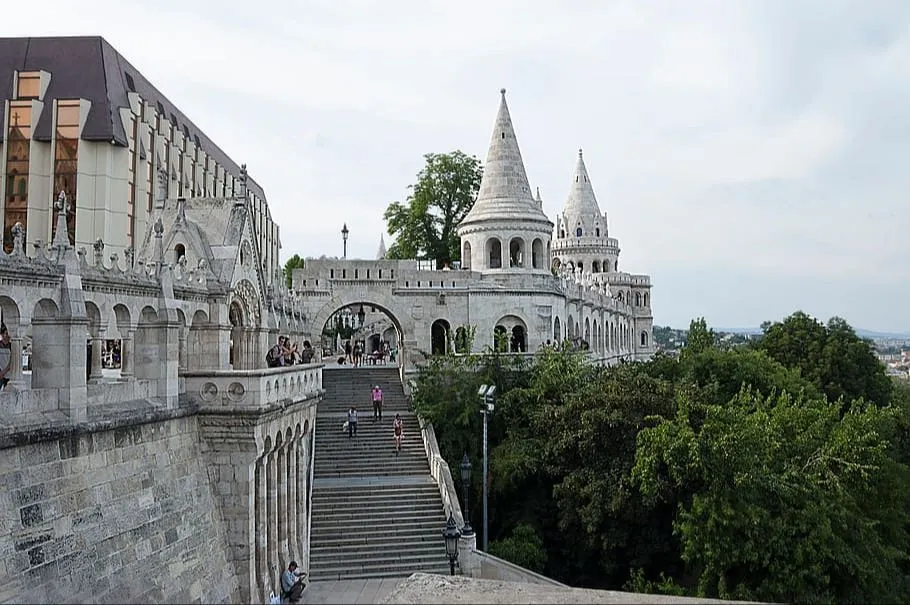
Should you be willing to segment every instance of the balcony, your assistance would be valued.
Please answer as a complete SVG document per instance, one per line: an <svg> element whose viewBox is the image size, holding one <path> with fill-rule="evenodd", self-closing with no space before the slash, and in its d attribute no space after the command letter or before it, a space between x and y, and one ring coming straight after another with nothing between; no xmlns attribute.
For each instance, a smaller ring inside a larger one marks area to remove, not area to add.
<svg viewBox="0 0 910 605"><path fill-rule="evenodd" d="M257 411L310 399L316 398L322 389L322 377L323 363L311 363L275 368L265 368L249 370L200 370L183 372L182 377L185 381L185 392L188 400L205 408L231 408L241 410Z"/></svg>

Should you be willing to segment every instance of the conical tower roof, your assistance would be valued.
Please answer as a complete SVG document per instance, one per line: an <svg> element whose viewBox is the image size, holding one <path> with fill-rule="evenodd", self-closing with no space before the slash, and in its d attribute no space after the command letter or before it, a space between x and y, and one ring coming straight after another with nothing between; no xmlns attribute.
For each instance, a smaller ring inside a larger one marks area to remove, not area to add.
<svg viewBox="0 0 910 605"><path fill-rule="evenodd" d="M491 220L526 221L541 222L552 224L533 197L517 141L505 96L505 89L502 89L500 103L487 156L482 179L477 198L472 208L461 224L463 225Z"/></svg>
<svg viewBox="0 0 910 605"><path fill-rule="evenodd" d="M573 219L595 217L601 217L601 212L593 190L583 157L583 151L579 148L573 179L563 213L566 218L572 217Z"/></svg>

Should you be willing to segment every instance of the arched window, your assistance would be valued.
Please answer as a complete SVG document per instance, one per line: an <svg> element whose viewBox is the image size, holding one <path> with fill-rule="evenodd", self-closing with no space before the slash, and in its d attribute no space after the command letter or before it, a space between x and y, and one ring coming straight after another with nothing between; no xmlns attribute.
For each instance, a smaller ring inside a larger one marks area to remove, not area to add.
<svg viewBox="0 0 910 605"><path fill-rule="evenodd" d="M646 292L643 297L644 306L647 307L649 306L649 294Z"/></svg>
<svg viewBox="0 0 910 605"><path fill-rule="evenodd" d="M465 269L471 269L471 246L469 241L464 241L461 262L461 267Z"/></svg>
<svg viewBox="0 0 910 605"><path fill-rule="evenodd" d="M593 261L592 264L592 272L595 273L599 273L600 271L600 263L597 261Z"/></svg>
<svg viewBox="0 0 910 605"><path fill-rule="evenodd" d="M648 345L648 335L646 331L642 331L640 337L640 343L642 347L647 347Z"/></svg>
<svg viewBox="0 0 910 605"><path fill-rule="evenodd" d="M582 228L581 227L577 227L576 232L576 237L581 237L583 232Z"/></svg>
<svg viewBox="0 0 910 605"><path fill-rule="evenodd" d="M538 238L533 241L532 246L532 267L535 269L539 269L543 267L543 245L541 239Z"/></svg>
<svg viewBox="0 0 910 605"><path fill-rule="evenodd" d="M600 237L600 230L598 226L595 230L595 235L598 237Z"/></svg>
<svg viewBox="0 0 910 605"><path fill-rule="evenodd" d="M636 292L635 295L635 306L636 306L640 307L642 302L641 292Z"/></svg>
<svg viewBox="0 0 910 605"><path fill-rule="evenodd" d="M580 260L577 264L577 267L580 272L582 272L584 271L583 266L583 264Z"/></svg>
<svg viewBox="0 0 910 605"><path fill-rule="evenodd" d="M500 240L497 238L491 238L487 240L487 248L488 268L502 268L502 246Z"/></svg>
<svg viewBox="0 0 910 605"><path fill-rule="evenodd" d="M503 325L497 325L494 329L494 350L501 352L507 352L508 350L509 342L508 331Z"/></svg>
<svg viewBox="0 0 910 605"><path fill-rule="evenodd" d="M565 238L565 231L561 229L559 231L559 237L560 239Z"/></svg>
<svg viewBox="0 0 910 605"><path fill-rule="evenodd" d="M512 329L512 334L510 340L509 347L511 352L524 352L527 350L526 343L526 333L523 325L515 325Z"/></svg>
<svg viewBox="0 0 910 605"><path fill-rule="evenodd" d="M524 267L524 240L520 238L513 238L510 242L509 247L510 267Z"/></svg>
<svg viewBox="0 0 910 605"><path fill-rule="evenodd" d="M448 352L448 345L450 326L446 320L442 319L437 319L431 326L431 353L434 355L441 355Z"/></svg>
<svg viewBox="0 0 910 605"><path fill-rule="evenodd" d="M558 317L554 318L553 335L553 339L555 344L559 344L562 340L561 333L561 328L560 321Z"/></svg>
<svg viewBox="0 0 910 605"><path fill-rule="evenodd" d="M618 271L618 260L617 260L615 261L614 262L614 271Z"/></svg>
<svg viewBox="0 0 910 605"><path fill-rule="evenodd" d="M186 252L184 244L177 244L174 249L175 257L175 261L178 262L182 257L186 256Z"/></svg>

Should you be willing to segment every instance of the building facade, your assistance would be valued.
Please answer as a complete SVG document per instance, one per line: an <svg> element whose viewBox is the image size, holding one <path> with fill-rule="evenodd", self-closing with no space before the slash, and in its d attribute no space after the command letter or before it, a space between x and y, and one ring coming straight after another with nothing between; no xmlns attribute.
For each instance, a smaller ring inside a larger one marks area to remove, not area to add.
<svg viewBox="0 0 910 605"><path fill-rule="evenodd" d="M255 234L253 245L257 246L264 273L270 281L277 267L280 244L278 226L272 219L263 189L136 69L101 37L49 37L45 38L0 38L0 102L2 106L2 128L0 132L0 219L3 248L8 254L13 248L13 227L19 224L24 231L27 254L34 254L34 241L49 242L56 219L55 201L63 192L70 203L65 215L69 237L76 247L92 245L100 239L107 248L131 259L151 226L153 211L170 198L248 198Z"/></svg>
<svg viewBox="0 0 910 605"><path fill-rule="evenodd" d="M413 260L308 259L304 268L294 270L293 287L306 311L308 337L337 353L339 339L331 332L340 314L357 315L362 328L352 337L365 343L368 352L380 342L392 342L404 354L403 365L413 367L427 353L480 351L489 346L517 353L532 353L542 345L570 340L598 363L649 359L653 353L650 277L619 270L619 240L609 237L606 216L599 207L580 151L565 206L555 225L543 212L541 196L532 194L503 90L477 199L460 226L461 264L456 270L432 270Z"/></svg>

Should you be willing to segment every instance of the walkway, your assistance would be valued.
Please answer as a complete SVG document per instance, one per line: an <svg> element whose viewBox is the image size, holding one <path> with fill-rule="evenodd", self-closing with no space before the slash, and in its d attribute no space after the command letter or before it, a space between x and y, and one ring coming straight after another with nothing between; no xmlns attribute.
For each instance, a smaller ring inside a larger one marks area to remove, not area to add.
<svg viewBox="0 0 910 605"><path fill-rule="evenodd" d="M387 596L394 590L402 578L377 578L373 579L352 579L329 581L318 581L310 583L304 594L303 603L307 605L336 604L361 604L382 603Z"/></svg>

